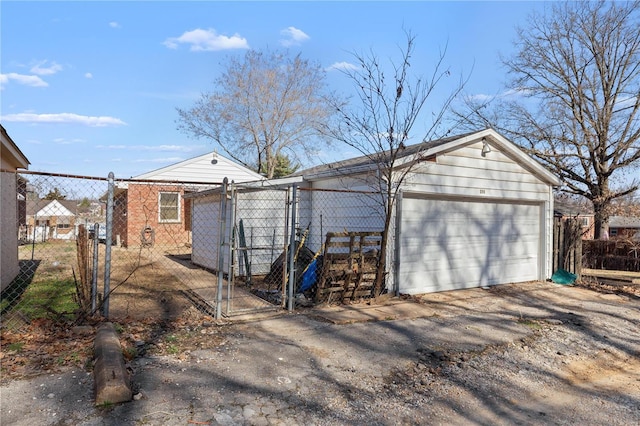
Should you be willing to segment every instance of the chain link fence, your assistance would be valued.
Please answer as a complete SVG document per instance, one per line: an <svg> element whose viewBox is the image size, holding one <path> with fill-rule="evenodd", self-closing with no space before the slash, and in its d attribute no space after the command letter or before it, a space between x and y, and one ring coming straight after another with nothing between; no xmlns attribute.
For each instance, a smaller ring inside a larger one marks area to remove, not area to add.
<svg viewBox="0 0 640 426"><path fill-rule="evenodd" d="M78 266L78 243L77 236L95 223L105 223L105 204L102 198L107 189L107 178L82 178L53 174L30 172L17 174L3 173L3 187L8 181L15 182L15 193L3 191L3 203L16 200L16 222L17 238L11 238L18 246L8 247L3 243L3 259L11 267L16 263L14 273L8 278L3 274L0 302L2 327L16 329L37 320L48 319L58 322L74 321L79 313L82 289L76 285L82 274ZM9 239L8 231L3 230L2 240ZM4 199L11 196L14 200Z"/></svg>
<svg viewBox="0 0 640 426"><path fill-rule="evenodd" d="M3 248L3 256L17 248L18 272L16 278L1 284L2 328L18 329L32 322L44 319L59 323L79 323L88 317L101 315L117 321L151 318L157 320L172 319L193 308L217 318L265 310L288 308L328 300L317 296L318 280L343 293L332 300L344 298L348 287L352 296L368 286L376 263L379 238L384 222L379 195L365 192L303 189L294 184L274 187L261 182L253 184L168 182L74 176L35 172L14 173L17 204L17 247Z"/></svg>

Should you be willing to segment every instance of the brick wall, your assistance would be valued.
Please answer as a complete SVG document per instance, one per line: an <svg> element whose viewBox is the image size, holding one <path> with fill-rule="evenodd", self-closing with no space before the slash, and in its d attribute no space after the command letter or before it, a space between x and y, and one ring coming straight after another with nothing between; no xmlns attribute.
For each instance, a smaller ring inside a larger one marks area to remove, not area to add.
<svg viewBox="0 0 640 426"><path fill-rule="evenodd" d="M114 234L116 229L124 232L124 227L116 223L116 216L126 217L126 232L122 233L121 238L122 244L129 247L141 246L142 241L142 234L146 227L150 227L152 232L155 245L177 246L182 247L191 243L190 220L190 210L183 197L185 189L179 185L135 183L129 183L125 202L121 200L114 209ZM159 197L161 192L174 193L179 194L178 200L179 204L179 220L161 221L159 211ZM151 233L146 233L147 241ZM122 213L126 211L126 216Z"/></svg>

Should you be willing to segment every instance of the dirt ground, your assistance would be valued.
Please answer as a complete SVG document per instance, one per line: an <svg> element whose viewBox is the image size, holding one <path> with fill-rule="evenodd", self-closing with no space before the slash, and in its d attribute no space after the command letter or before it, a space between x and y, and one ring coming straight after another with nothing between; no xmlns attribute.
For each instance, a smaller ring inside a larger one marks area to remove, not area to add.
<svg viewBox="0 0 640 426"><path fill-rule="evenodd" d="M540 282L424 295L403 300L391 299L380 305L360 304L343 307L322 307L240 323L219 323L189 307L178 318L150 323L143 319L119 325L123 351L129 362L137 400L106 409L92 407L91 377L78 375L92 368L81 347L91 344L91 329L60 330L60 346L77 345L79 356L46 363L22 371L32 378L22 381L19 371L2 375L2 424L144 424L173 425L196 424L425 424L480 424L640 424L640 302L636 286L592 289ZM32 341L19 352L7 351L3 342L3 369L21 357L28 366L32 348L41 360L44 342Z"/></svg>
<svg viewBox="0 0 640 426"><path fill-rule="evenodd" d="M38 319L19 331L2 330L0 358L1 424L79 424L292 424L424 424L426 418L433 424L640 424L640 284L605 285L589 279L575 286L560 286L549 283L526 283L386 300L377 305L366 302L345 306L298 308L295 314L280 313L275 317L248 318L243 321L218 321L196 309L182 293L185 284L151 257L114 250L113 296L109 309L120 335L124 355L130 367L137 400L106 410L93 408L91 380L93 337L100 318L90 318L80 325ZM189 392L176 392L173 387L187 384Z"/></svg>

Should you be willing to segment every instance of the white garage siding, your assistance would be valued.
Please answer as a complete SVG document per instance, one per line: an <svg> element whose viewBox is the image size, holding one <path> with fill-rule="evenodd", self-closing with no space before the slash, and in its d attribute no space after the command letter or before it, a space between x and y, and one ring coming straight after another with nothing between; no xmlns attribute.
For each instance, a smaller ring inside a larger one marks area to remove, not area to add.
<svg viewBox="0 0 640 426"><path fill-rule="evenodd" d="M402 204L400 251L401 260L399 274L401 293L413 294L535 280L539 277L541 245L541 226L542 206L538 204L521 204L481 200L430 199L412 198L405 195Z"/></svg>
<svg viewBox="0 0 640 426"><path fill-rule="evenodd" d="M279 255L285 245L286 209L286 191L276 190L264 190L253 192L238 192L235 210L235 223L243 222L246 244L252 249L247 252L250 261L252 274L265 274L270 271L271 264ZM193 245L192 250L192 263L214 270L218 270L218 253L220 245L220 194L208 194L193 197L192 214ZM226 221L225 229L226 241L230 240L232 225L231 203L229 200ZM224 250L224 274L229 272L228 248ZM242 259L236 259L236 264L241 266Z"/></svg>
<svg viewBox="0 0 640 426"><path fill-rule="evenodd" d="M376 194L367 194L360 192L344 192L320 190L306 191L302 189L299 193L299 200L298 221L303 228L311 223L307 246L314 252L320 249L328 232L354 232L381 231L384 225L384 219L380 197Z"/></svg>
<svg viewBox="0 0 640 426"><path fill-rule="evenodd" d="M218 270L218 253L220 237L220 194L214 194L204 197L192 198L192 255L191 259L194 264L199 265L214 270Z"/></svg>
<svg viewBox="0 0 640 426"><path fill-rule="evenodd" d="M481 155L482 143L478 142L438 156L435 162L425 162L419 166L407 181L400 207L399 241L397 245L398 269L395 275L400 293L412 294L543 279L549 276L550 243L552 198L551 187L494 145L486 156Z"/></svg>

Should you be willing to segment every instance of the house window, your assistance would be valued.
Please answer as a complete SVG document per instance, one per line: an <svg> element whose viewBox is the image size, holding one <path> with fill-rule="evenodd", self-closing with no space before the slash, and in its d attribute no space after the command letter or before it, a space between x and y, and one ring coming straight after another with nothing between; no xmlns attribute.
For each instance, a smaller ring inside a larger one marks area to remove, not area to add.
<svg viewBox="0 0 640 426"><path fill-rule="evenodd" d="M174 192L159 192L159 222L180 222L179 199L179 194Z"/></svg>
<svg viewBox="0 0 640 426"><path fill-rule="evenodd" d="M589 218L587 217L581 217L580 219L579 217L580 223L580 225L583 227L589 227Z"/></svg>
<svg viewBox="0 0 640 426"><path fill-rule="evenodd" d="M57 226L58 229L70 229L70 224L68 223L58 223Z"/></svg>
<svg viewBox="0 0 640 426"><path fill-rule="evenodd" d="M612 228L614 229L610 229L610 236L617 236L618 234L618 229L616 228Z"/></svg>

